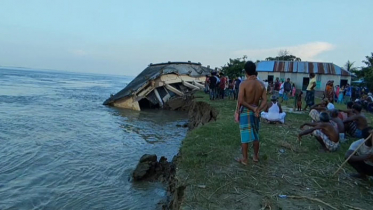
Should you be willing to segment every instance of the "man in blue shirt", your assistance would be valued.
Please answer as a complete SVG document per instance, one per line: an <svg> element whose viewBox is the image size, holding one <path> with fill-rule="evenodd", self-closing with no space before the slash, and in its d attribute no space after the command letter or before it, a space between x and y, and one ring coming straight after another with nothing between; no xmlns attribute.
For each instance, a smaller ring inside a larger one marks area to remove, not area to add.
<svg viewBox="0 0 373 210"><path fill-rule="evenodd" d="M239 88L241 81L239 78L236 78L235 81L235 85L234 89L235 87L235 92L234 99L237 100L238 98Z"/></svg>
<svg viewBox="0 0 373 210"><path fill-rule="evenodd" d="M346 91L344 99L345 97L345 103L349 102L351 100L352 90L349 84L346 85Z"/></svg>

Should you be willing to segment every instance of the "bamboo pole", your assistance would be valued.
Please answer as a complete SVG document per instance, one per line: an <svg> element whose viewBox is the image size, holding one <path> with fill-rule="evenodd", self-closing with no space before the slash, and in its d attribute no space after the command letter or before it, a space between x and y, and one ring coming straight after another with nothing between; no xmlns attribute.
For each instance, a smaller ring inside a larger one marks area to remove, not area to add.
<svg viewBox="0 0 373 210"><path fill-rule="evenodd" d="M357 151L364 143L372 137L372 133L359 145L353 152L342 164L334 173L332 176L335 176L339 171L348 161Z"/></svg>

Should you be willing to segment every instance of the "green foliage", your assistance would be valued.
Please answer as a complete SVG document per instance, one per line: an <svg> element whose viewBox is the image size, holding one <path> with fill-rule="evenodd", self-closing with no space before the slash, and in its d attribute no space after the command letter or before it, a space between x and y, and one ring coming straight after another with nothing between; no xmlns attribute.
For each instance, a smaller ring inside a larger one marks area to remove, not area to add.
<svg viewBox="0 0 373 210"><path fill-rule="evenodd" d="M231 59L230 58L228 63L222 67L222 72L230 78L239 77L243 75L243 72L244 66L247 60L247 56L243 56L242 58Z"/></svg>
<svg viewBox="0 0 373 210"><path fill-rule="evenodd" d="M290 54L287 50L281 50L278 55L279 56L273 57L268 57L264 60L269 61L277 60L286 61L301 61L301 59L300 58Z"/></svg>
<svg viewBox="0 0 373 210"><path fill-rule="evenodd" d="M372 55L366 56L366 60L362 61L366 66L361 68L361 70L356 70L358 69L351 71L354 72L359 79L364 79L369 90L373 90L373 53L370 54Z"/></svg>
<svg viewBox="0 0 373 210"><path fill-rule="evenodd" d="M348 60L345 65L346 70L350 72L354 72L358 70L357 68L353 66L355 62L352 62Z"/></svg>

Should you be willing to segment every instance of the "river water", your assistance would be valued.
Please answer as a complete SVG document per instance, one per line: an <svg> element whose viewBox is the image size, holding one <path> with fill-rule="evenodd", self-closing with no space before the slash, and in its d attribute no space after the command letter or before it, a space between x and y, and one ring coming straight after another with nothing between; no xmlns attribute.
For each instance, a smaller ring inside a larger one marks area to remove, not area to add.
<svg viewBox="0 0 373 210"><path fill-rule="evenodd" d="M8 69L0 68L0 209L137 209L154 209L165 194L164 186L158 183L132 183L129 178L139 159L145 152L167 157L170 161L177 152L181 142L187 133L186 129L175 126L186 121L187 117L184 113L151 110L138 112L103 106L103 102L109 95L122 89L133 78L122 76L115 76L32 70Z"/></svg>

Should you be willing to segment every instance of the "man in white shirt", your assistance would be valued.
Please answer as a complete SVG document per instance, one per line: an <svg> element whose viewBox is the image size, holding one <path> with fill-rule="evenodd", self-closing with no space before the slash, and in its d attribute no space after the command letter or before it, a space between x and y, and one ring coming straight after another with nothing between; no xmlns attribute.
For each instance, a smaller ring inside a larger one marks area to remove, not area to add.
<svg viewBox="0 0 373 210"><path fill-rule="evenodd" d="M272 95L271 99L271 103L269 104L268 105L265 111L261 112L261 118L262 118L268 121L266 122L273 123L279 122L283 124L284 124L286 113L282 111L281 105L277 102L277 97L274 95Z"/></svg>
<svg viewBox="0 0 373 210"><path fill-rule="evenodd" d="M372 145L373 137L372 137L366 141L364 140L369 137L373 131L371 127L367 128L363 129L362 134L363 132L363 138L352 143L345 155L345 158L348 158L359 146L361 144L365 141L365 142L357 151L354 156L351 157L348 162L358 173L359 174L355 174L351 175L352 177L365 179L368 176L373 176L373 150Z"/></svg>

